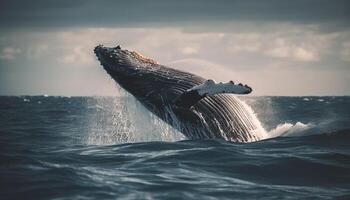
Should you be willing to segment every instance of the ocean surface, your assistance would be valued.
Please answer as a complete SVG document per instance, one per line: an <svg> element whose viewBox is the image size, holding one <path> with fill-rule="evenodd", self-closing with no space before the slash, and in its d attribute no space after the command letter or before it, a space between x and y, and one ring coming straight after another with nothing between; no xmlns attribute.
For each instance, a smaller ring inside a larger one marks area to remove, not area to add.
<svg viewBox="0 0 350 200"><path fill-rule="evenodd" d="M131 97L63 97L36 96L17 96L13 97L0 97L0 199L183 199L350 199L350 97L239 97L253 109L269 136L266 140L244 144L233 143L222 140L189 140L150 113Z"/></svg>

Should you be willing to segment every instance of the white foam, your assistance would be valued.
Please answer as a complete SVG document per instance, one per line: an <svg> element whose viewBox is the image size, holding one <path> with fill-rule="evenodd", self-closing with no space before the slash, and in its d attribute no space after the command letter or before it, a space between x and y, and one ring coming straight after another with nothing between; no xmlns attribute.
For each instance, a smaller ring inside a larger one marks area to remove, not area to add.
<svg viewBox="0 0 350 200"><path fill-rule="evenodd" d="M307 130L308 130L314 126L311 124L305 124L301 122L298 122L294 124L291 123L287 123L279 124L276 128L271 130L268 132L269 138L272 138L282 136L295 136L302 135Z"/></svg>
<svg viewBox="0 0 350 200"><path fill-rule="evenodd" d="M246 110L254 116L254 122L260 127L256 130L256 134L262 139L268 139L278 137L288 136L286 137L298 136L306 134L310 129L315 128L315 125L310 123L306 124L305 124L301 122L296 122L295 124L291 123L284 123L278 124L275 128L270 130L271 131L266 131L261 124L261 123L252 108L243 101L243 102L245 106ZM262 112L268 112L270 116L268 117L271 118L274 116L273 107L269 106L264 106L261 111ZM249 103L253 104L255 103L255 99L250 99ZM306 101L310 101L310 99L305 97L303 100Z"/></svg>

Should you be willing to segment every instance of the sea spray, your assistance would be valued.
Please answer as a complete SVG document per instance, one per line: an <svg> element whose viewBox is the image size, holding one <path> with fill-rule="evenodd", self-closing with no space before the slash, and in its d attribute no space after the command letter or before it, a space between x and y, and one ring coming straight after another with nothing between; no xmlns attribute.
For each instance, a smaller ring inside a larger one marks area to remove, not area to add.
<svg viewBox="0 0 350 200"><path fill-rule="evenodd" d="M178 130L181 130L175 116L170 108L167 111L167 117L172 123L173 127L166 123L149 111L138 101L118 85L115 87L117 96L111 98L101 97L95 97L86 104L92 111L89 121L88 129L88 133L84 140L88 144L106 145L135 142L158 141L176 141L186 139ZM244 109L248 111L249 116L256 126L252 133L262 140L282 136L288 136L297 135L309 129L312 125L299 122L294 124L290 123L281 123L268 131L267 132L251 106L252 102L244 98L238 98L234 95L228 94L234 96ZM271 105L271 99L267 99L270 103L262 108L253 108L259 110L263 109L263 112L273 114L273 108ZM201 117L203 125L208 123ZM270 116L271 118L276 116ZM115 84L111 81L113 85ZM199 112L199 117L201 116Z"/></svg>
<svg viewBox="0 0 350 200"><path fill-rule="evenodd" d="M91 144L106 145L136 142L159 141L175 141L185 139L185 137L178 131L147 110L145 107L132 96L123 89L118 86L118 94L120 95L114 97L109 101L102 97L95 97L93 101L89 102L90 106L96 106L94 107L102 106L103 110L96 110L96 113L90 118L89 133L86 140L86 143Z"/></svg>
<svg viewBox="0 0 350 200"><path fill-rule="evenodd" d="M269 137L269 135L264 128L261 123L256 114L250 106L243 101L236 97L235 97L243 106L248 112L250 115L254 123L257 127L253 132L255 136L256 134L259 138L264 139L268 139Z"/></svg>
<svg viewBox="0 0 350 200"><path fill-rule="evenodd" d="M311 124L306 124L299 122L298 122L294 124L290 123L284 123L277 125L277 127L276 128L269 131L268 133L270 138L272 138L282 136L289 136L300 135L304 132L314 126Z"/></svg>

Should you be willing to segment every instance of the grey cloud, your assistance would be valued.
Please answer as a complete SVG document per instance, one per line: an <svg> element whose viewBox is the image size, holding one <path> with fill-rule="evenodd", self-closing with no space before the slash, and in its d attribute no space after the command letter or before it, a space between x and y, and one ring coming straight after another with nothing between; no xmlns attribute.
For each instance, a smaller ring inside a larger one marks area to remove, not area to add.
<svg viewBox="0 0 350 200"><path fill-rule="evenodd" d="M142 1L133 0L125 1L113 1L109 0L95 1L88 0L66 1L43 0L31 1L9 0L2 0L0 8L0 25L1 29L17 28L64 27L100 27L143 26L146 24L149 26L158 26L186 24L190 21L192 25L211 22L242 20L264 22L285 22L309 24L324 24L333 27L349 27L350 23L350 1L344 0L296 0L292 1L270 0L266 1L256 0L237 1L233 0L205 1L189 1L185 0L169 1L160 0Z"/></svg>

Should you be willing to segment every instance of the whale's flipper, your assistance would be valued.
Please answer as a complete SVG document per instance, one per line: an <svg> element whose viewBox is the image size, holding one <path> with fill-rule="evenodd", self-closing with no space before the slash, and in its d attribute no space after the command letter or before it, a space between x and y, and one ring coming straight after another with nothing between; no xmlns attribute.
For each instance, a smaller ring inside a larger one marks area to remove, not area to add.
<svg viewBox="0 0 350 200"><path fill-rule="evenodd" d="M207 81L199 85L193 87L187 90L175 100L175 105L179 107L185 108L189 108L206 96L211 96L217 94L223 93L240 94L248 94L252 92L252 88L246 85L240 84L242 83L236 84L232 81L225 83L219 82L221 83L216 83L212 80L207 80Z"/></svg>

